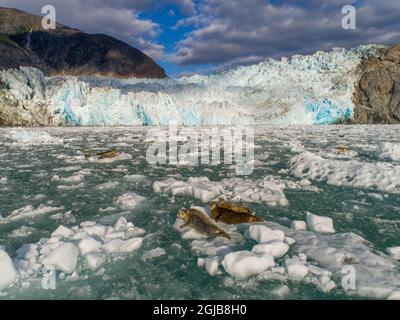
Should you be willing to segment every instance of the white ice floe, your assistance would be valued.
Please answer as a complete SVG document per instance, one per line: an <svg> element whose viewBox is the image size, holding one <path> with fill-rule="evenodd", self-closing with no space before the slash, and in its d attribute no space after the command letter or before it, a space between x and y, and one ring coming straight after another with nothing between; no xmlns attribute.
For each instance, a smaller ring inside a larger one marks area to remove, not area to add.
<svg viewBox="0 0 400 320"><path fill-rule="evenodd" d="M41 276L41 272L44 266L51 266L64 274L73 275L77 279L80 271L88 268L95 271L114 259L113 258L116 254L120 257L130 253L141 247L143 239L136 235L143 234L143 229L134 227L132 223L128 222L125 218L120 217L114 226L107 226L91 221L84 222L77 226L70 228L61 225L52 233L50 239L43 238L38 242L34 244L25 244L18 250L15 258L11 260L7 253L0 249L0 289L10 285L19 279L21 284L33 278ZM112 237L110 240L106 235L117 232L120 238Z"/></svg>
<svg viewBox="0 0 400 320"><path fill-rule="evenodd" d="M285 255L289 249L289 245L285 243L282 241L270 241L270 242L258 244L256 245L252 248L252 252L258 254L269 254L273 256L275 258L279 258Z"/></svg>
<svg viewBox="0 0 400 320"><path fill-rule="evenodd" d="M306 220L308 229L314 232L321 233L335 233L335 231L333 225L333 221L332 219L328 217L318 216L309 212L307 212Z"/></svg>
<svg viewBox="0 0 400 320"><path fill-rule="evenodd" d="M72 211L68 211L64 213L61 212L50 216L50 219L56 221L62 221L66 223L75 223L76 221L76 219Z"/></svg>
<svg viewBox="0 0 400 320"><path fill-rule="evenodd" d="M173 227L180 232L183 239L191 241L190 245L192 253L198 257L197 265L213 276L223 271L219 269L220 264L226 272L238 280L245 280L251 277L254 281L293 281L311 284L322 292L330 292L342 284L344 266L349 266L355 269L356 277L356 289L345 290L346 294L377 298L388 298L395 299L400 291L400 274L395 256L391 257L382 252L377 252L365 239L352 233L342 233L328 234L319 232L332 231L332 221L325 224L317 224L322 221L316 216L312 228L297 230L293 228L289 228L273 222L261 222L254 224L245 224L234 226L219 223L217 224L231 235L231 240L221 237L211 238L197 237L196 232L189 228L180 229L178 219ZM244 239L252 239L258 242L251 251L246 250L250 244ZM206 215L206 210L202 209Z"/></svg>
<svg viewBox="0 0 400 320"><path fill-rule="evenodd" d="M4 289L9 286L15 282L18 276L18 274L13 264L11 259L7 253L4 250L0 249L0 290Z"/></svg>
<svg viewBox="0 0 400 320"><path fill-rule="evenodd" d="M211 181L206 177L191 177L186 182L177 180L173 178L169 178L163 181L157 181L153 183L153 188L155 192L162 193L168 193L172 195L183 195L197 198L205 203L213 200L223 195L233 201L250 202L263 202L273 206L287 206L288 202L284 194L282 185L279 185L268 179L253 181L248 179L236 178L226 178L220 181Z"/></svg>
<svg viewBox="0 0 400 320"><path fill-rule="evenodd" d="M2 219L0 219L0 224L5 223L16 221L23 219L33 218L39 216L51 213L62 210L65 208L63 207L50 207L43 205L38 206L35 210L34 206L28 205L26 206L21 208L13 211L13 212L6 217Z"/></svg>
<svg viewBox="0 0 400 320"><path fill-rule="evenodd" d="M62 178L60 178L56 180L62 182L60 183L65 183L69 184L70 182L71 184L80 183L83 179L84 181L84 176L79 174L71 176L70 177Z"/></svg>
<svg viewBox="0 0 400 320"><path fill-rule="evenodd" d="M19 129L10 129L6 134L6 138L10 139L14 145L24 145L28 146L45 145L57 145L64 144L64 139L52 136L48 133L46 131L34 129L23 129L17 128Z"/></svg>
<svg viewBox="0 0 400 320"><path fill-rule="evenodd" d="M319 181L324 181L329 184L339 186L345 186L359 188L370 188L389 193L400 193L400 166L384 163L369 163L356 160L346 161L329 159L325 159L313 153L307 152L293 157L289 162L290 171L296 176L302 178L307 178Z"/></svg>
<svg viewBox="0 0 400 320"><path fill-rule="evenodd" d="M215 276L217 274L219 265L219 258L216 256L212 257L208 257L204 259L204 265L206 270L211 276Z"/></svg>
<svg viewBox="0 0 400 320"><path fill-rule="evenodd" d="M264 225L260 225L256 224L258 225L251 225L249 228L249 232L250 238L251 238L259 243L265 243L275 241L283 241L285 237L285 233L280 230L273 230Z"/></svg>
<svg viewBox="0 0 400 320"><path fill-rule="evenodd" d="M84 188L84 183L77 183L79 184L62 185L57 186L57 190L60 191L64 191L80 189Z"/></svg>
<svg viewBox="0 0 400 320"><path fill-rule="evenodd" d="M118 197L116 201L116 204L120 209L125 210L132 210L136 208L143 203L146 199L143 197L133 192L128 192Z"/></svg>
<svg viewBox="0 0 400 320"><path fill-rule="evenodd" d="M95 190L99 191L108 190L116 188L119 184L119 183L115 181L113 182L108 182L100 184L94 187Z"/></svg>
<svg viewBox="0 0 400 320"><path fill-rule="evenodd" d="M147 260L159 257L165 255L166 253L165 249L161 248L156 248L148 251L143 254L143 260Z"/></svg>
<svg viewBox="0 0 400 320"><path fill-rule="evenodd" d="M290 291L289 287L285 285L281 285L272 290L272 294L280 298L283 298L289 295Z"/></svg>
<svg viewBox="0 0 400 320"><path fill-rule="evenodd" d="M237 251L228 254L223 258L222 264L226 272L239 279L245 279L256 275L261 273L267 269L272 267L275 265L273 256L269 254L255 254L249 251Z"/></svg>
<svg viewBox="0 0 400 320"><path fill-rule="evenodd" d="M87 266L93 271L95 271L101 268L107 261L107 257L105 254L97 252L93 252L86 255L86 258L85 256Z"/></svg>
<svg viewBox="0 0 400 320"><path fill-rule="evenodd" d="M398 143L382 142L377 145L375 152L379 159L385 160L400 161L400 144Z"/></svg>
<svg viewBox="0 0 400 320"><path fill-rule="evenodd" d="M55 267L56 269L68 274L70 274L74 271L76 267L79 254L79 251L76 245L70 242L62 242L46 257L41 261L45 265L50 265Z"/></svg>
<svg viewBox="0 0 400 320"><path fill-rule="evenodd" d="M292 229L297 230L305 230L307 229L306 222L301 220L296 220L292 221L290 226L291 226Z"/></svg>
<svg viewBox="0 0 400 320"><path fill-rule="evenodd" d="M285 265L289 279L299 281L303 280L308 273L308 269L304 262L300 260L297 258L289 258L285 260Z"/></svg>
<svg viewBox="0 0 400 320"><path fill-rule="evenodd" d="M130 183L146 183L148 182L148 178L146 176L138 174L134 174L136 175L126 175L122 178L126 181Z"/></svg>
<svg viewBox="0 0 400 320"><path fill-rule="evenodd" d="M32 227L24 226L22 226L17 229L14 230L10 233L9 237L14 238L21 238L26 237L37 231L37 229Z"/></svg>

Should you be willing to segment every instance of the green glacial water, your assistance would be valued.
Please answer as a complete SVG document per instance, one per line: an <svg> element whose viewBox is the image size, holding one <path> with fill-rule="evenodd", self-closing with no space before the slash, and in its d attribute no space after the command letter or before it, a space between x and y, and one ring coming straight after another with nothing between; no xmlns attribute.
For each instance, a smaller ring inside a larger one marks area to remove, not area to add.
<svg viewBox="0 0 400 320"><path fill-rule="evenodd" d="M354 162L354 166L367 163L379 170L392 170L394 179L400 173L400 162L395 158L383 159L374 151L381 142L390 142L400 148L400 126L313 126L309 127L255 127L255 165L251 176L237 177L232 165L198 166L151 165L146 161L146 151L150 143L145 141L148 127L72 128L52 128L26 129L21 139L22 129L0 129L0 204L0 214L5 220L12 211L28 206L63 207L53 212L0 223L0 243L11 258L16 257L16 252L23 244L36 243L43 238L50 238L52 233L60 224L71 228L85 221L93 221L112 226L120 216L124 216L137 227L144 229L142 246L129 254L111 255L102 267L94 271L85 266L84 258L80 256L77 269L78 277L74 279L58 271L55 291L42 289L41 275L37 273L16 281L12 287L0 290L2 299L340 299L385 298L374 294L353 294L343 289L335 267L322 266L332 272L336 287L327 293L308 281L296 281L287 276L283 279L261 279L256 276L238 279L226 272L220 263L217 274L212 276L203 268L198 266L198 258L205 256L192 251L191 239L184 239L174 227L177 212L181 207L206 206L202 199L188 194L173 195L169 192L155 192L154 182L172 178L185 182L191 177L206 177L215 182L236 177L249 182L270 178L279 185L289 205L274 205L267 201L244 201L256 214L268 221L288 228L292 220L305 220L306 212L332 218L336 234L353 233L365 239L370 252L382 256L393 264L391 275L400 282L400 270L397 261L385 253L386 248L400 246L400 184L390 189L372 187L367 184L358 187L329 183L323 177L295 176L288 163L290 159L306 151L332 161ZM108 163L87 162L82 156L83 149L104 150L115 146L120 153L132 156ZM116 203L117 198L129 191L146 198L132 209L121 209ZM244 236L239 242L230 245L236 250L250 250L257 242ZM295 242L284 257L275 259L276 265L284 265L284 259L300 253ZM149 251L161 247L165 254L155 257L145 256ZM44 133L63 142L55 143L50 139L35 143ZM385 287L385 273L382 275L376 287ZM82 175L79 181L61 180L75 175ZM307 262L321 267L320 261L309 257ZM141 179L134 181L124 178L129 175L140 175ZM29 227L27 234L16 234L22 226ZM96 188L99 184L115 182L106 189ZM345 153L335 152L337 146L347 146ZM311 185L299 184L301 180L307 178ZM70 219L56 214L69 212ZM280 287L286 294L276 293ZM399 292L400 287L394 284Z"/></svg>

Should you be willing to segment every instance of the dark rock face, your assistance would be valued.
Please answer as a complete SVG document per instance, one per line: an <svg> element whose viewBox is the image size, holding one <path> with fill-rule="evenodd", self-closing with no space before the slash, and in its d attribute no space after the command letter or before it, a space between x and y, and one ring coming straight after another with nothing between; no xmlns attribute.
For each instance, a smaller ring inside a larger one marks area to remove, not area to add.
<svg viewBox="0 0 400 320"><path fill-rule="evenodd" d="M352 121L359 124L391 124L400 123L400 44L388 50L386 54L382 59L374 58L363 61L360 66L360 70L361 77L359 82L356 86L353 98L355 105L354 113Z"/></svg>
<svg viewBox="0 0 400 320"><path fill-rule="evenodd" d="M20 66L30 66L40 69L47 75L103 76L123 78L133 77L144 78L162 78L166 77L165 71L150 58L140 51L118 40L106 35L98 34L92 35L60 25L58 25L56 30L41 30L41 18L13 9L0 8L0 69L18 68Z"/></svg>

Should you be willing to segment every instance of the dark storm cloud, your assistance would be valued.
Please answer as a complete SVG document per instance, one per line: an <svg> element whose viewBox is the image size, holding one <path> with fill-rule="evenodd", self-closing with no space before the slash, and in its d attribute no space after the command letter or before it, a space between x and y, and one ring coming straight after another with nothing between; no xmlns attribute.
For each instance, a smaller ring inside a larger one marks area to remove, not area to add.
<svg viewBox="0 0 400 320"><path fill-rule="evenodd" d="M317 0L306 1L302 0L276 1L254 0L241 1L237 0L205 0L198 6L196 15L182 20L177 23L176 28L193 24L196 28L177 44L176 51L170 58L174 62L182 65L212 63L228 65L236 61L254 60L258 57L262 59L268 56L276 57L296 53L309 53L322 49L328 49L334 46L351 47L364 43L393 43L400 40L400 1L386 0L366 0L362 1L340 0L327 1ZM342 16L341 11L343 6L351 3L357 7L357 30L342 30L341 25Z"/></svg>

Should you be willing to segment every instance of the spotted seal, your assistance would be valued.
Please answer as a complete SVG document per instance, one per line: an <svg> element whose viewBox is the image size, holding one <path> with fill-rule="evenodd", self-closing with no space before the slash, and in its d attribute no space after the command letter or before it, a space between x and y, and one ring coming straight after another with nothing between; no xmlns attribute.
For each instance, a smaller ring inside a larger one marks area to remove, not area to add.
<svg viewBox="0 0 400 320"><path fill-rule="evenodd" d="M205 214L198 210L192 208L188 210L183 208L179 210L177 214L177 218L181 218L185 223L179 227L181 228L189 226L196 230L198 232L202 234L210 237L215 236L213 237L221 236L230 239L232 238L228 234L213 223Z"/></svg>
<svg viewBox="0 0 400 320"><path fill-rule="evenodd" d="M214 202L210 202L209 206L211 214L215 221L219 222L220 221L227 224L232 224L251 223L263 221L262 219L253 214L241 211L234 211L220 206Z"/></svg>

